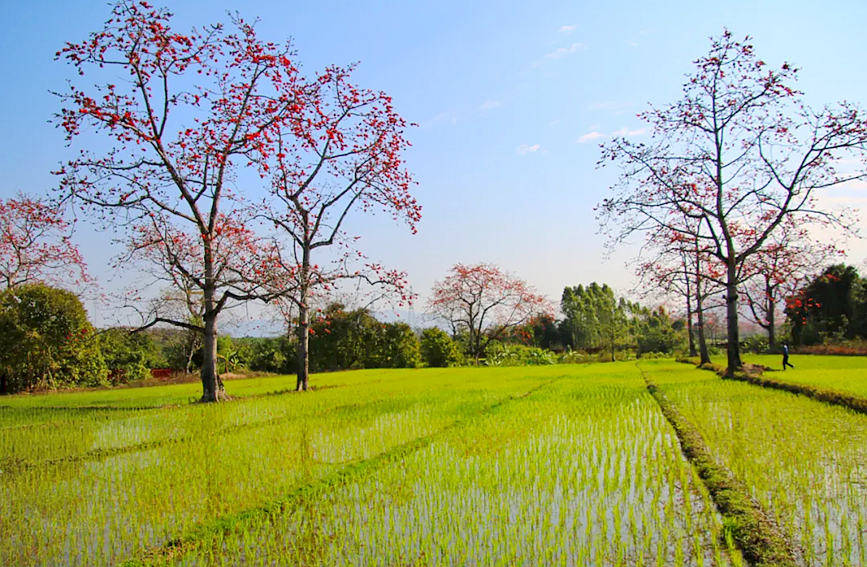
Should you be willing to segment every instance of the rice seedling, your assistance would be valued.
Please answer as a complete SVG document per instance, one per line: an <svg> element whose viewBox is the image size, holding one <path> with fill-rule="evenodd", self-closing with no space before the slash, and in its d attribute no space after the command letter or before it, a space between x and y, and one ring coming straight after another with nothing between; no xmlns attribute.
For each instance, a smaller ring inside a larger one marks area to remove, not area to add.
<svg viewBox="0 0 867 567"><path fill-rule="evenodd" d="M744 362L763 365L773 370L766 372L766 376L775 380L793 384L801 384L854 395L867 399L867 357L863 356L793 355L791 359L796 364L795 368L784 371L780 370L781 357L777 355L748 355L744 355ZM714 362L725 364L724 359L715 357Z"/></svg>
<svg viewBox="0 0 867 567"><path fill-rule="evenodd" d="M395 445L426 434L455 420L455 416L533 386L539 378L514 375L492 383L486 374L442 376L430 371L425 379L404 383L400 374L361 387L332 388L307 396L274 396L219 405L187 405L165 411L121 413L114 419L82 419L71 433L54 426L25 429L4 435L4 447L14 447L15 459L24 459L33 466L0 472L0 565L108 565L168 540L202 522L255 505L350 462L370 457ZM133 450L75 459L77 450L127 446ZM154 438L157 442L144 448L138 446L143 438ZM27 441L14 441L21 434ZM200 431L194 438L186 433Z"/></svg>
<svg viewBox="0 0 867 567"><path fill-rule="evenodd" d="M683 457L675 433L646 389L638 368L631 362L610 364L342 372L317 376L318 391L303 396L288 392L292 377L232 381L233 402L216 405L193 404L186 385L40 396L12 396L0 402L0 565L108 565L132 559L132 564L227 565L305 564L438 565L740 565L744 563L697 473ZM866 564L865 416L782 392L719 379L714 374L665 361L639 363L690 422L699 428L708 446L798 543L805 565Z"/></svg>
<svg viewBox="0 0 867 567"><path fill-rule="evenodd" d="M276 514L249 514L216 536L191 540L181 554L156 554L149 562L207 566L216 555L226 564L269 565L277 562L290 564L441 565L730 565L729 556L721 544L722 525L701 484L681 454L675 435L649 395L634 366L619 364L602 367L570 369L569 374L527 395L466 419L461 427L449 429L413 453L352 483L317 492Z"/></svg>
<svg viewBox="0 0 867 567"><path fill-rule="evenodd" d="M803 562L808 565L867 564L867 551L857 527L857 519L867 513L867 416L781 391L721 379L711 373L668 362L642 362L643 367L683 415L698 428L717 459L734 472L735 476L750 487L754 496L799 545Z"/></svg>

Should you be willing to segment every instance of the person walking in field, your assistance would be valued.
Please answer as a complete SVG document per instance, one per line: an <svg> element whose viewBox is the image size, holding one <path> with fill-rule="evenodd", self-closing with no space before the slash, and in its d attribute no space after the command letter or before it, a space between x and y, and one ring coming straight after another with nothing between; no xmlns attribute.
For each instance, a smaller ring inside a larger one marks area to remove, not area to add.
<svg viewBox="0 0 867 567"><path fill-rule="evenodd" d="M787 366L794 368L794 366L789 363L789 352L788 345L784 344L782 348L783 352L783 358L782 362L783 366L783 371L785 371Z"/></svg>

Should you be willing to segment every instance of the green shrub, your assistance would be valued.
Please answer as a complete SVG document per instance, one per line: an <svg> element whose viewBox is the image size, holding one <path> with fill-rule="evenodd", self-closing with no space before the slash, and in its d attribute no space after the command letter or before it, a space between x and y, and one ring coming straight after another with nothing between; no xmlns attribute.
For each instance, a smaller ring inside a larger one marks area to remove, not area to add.
<svg viewBox="0 0 867 567"><path fill-rule="evenodd" d="M278 337L248 337L236 340L238 346L246 365L250 370L277 373L293 373L296 367L295 353L297 340L293 337L280 336Z"/></svg>
<svg viewBox="0 0 867 567"><path fill-rule="evenodd" d="M159 355L156 351L156 346L149 335L141 333L130 333L128 329L118 328L110 328L99 333L99 348L108 369L108 379L113 384L146 379L150 376L149 369L159 367L155 362L159 362Z"/></svg>
<svg viewBox="0 0 867 567"><path fill-rule="evenodd" d="M488 366L511 366L534 365L547 365L556 363L556 355L550 351L518 344L509 344L493 341L487 346L486 353L485 364Z"/></svg>
<svg viewBox="0 0 867 567"><path fill-rule="evenodd" d="M78 297L74 293L40 284L29 284L3 291L0 295L0 391L11 392L42 386L56 387L66 385L98 385L107 383L108 370L101 354L94 330Z"/></svg>
<svg viewBox="0 0 867 567"><path fill-rule="evenodd" d="M420 366L422 362L419 338L408 324L400 322L384 324L379 335L378 347L367 363L367 367L394 368L414 368Z"/></svg>
<svg viewBox="0 0 867 567"><path fill-rule="evenodd" d="M769 344L767 336L757 334L745 338L741 343L741 347L743 351L760 354L761 353L767 353L769 350Z"/></svg>
<svg viewBox="0 0 867 567"><path fill-rule="evenodd" d="M461 364L463 358L458 344L446 333L440 329L435 327L426 329L422 333L420 343L420 351L423 362L430 367L441 367L456 366Z"/></svg>

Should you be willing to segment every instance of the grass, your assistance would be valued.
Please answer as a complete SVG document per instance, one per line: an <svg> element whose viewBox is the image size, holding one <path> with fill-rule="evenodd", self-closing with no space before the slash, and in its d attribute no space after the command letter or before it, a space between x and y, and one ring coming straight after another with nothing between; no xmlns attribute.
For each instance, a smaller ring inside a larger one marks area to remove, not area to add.
<svg viewBox="0 0 867 567"><path fill-rule="evenodd" d="M733 472L735 478L750 488L751 494L797 544L800 562L807 565L858 565L867 563L867 523L867 416L782 391L758 387L746 383L721 379L712 373L671 362L648 362L641 365L680 413L699 430L714 459Z"/></svg>
<svg viewBox="0 0 867 567"><path fill-rule="evenodd" d="M867 399L867 356L835 356L790 354L790 362L795 365L794 369L781 370L781 355L764 355L746 354L741 357L745 363L758 364L771 368L773 371L766 371L765 376L776 381L799 385L805 385L853 395ZM712 361L725 366L725 358L714 356Z"/></svg>
<svg viewBox="0 0 867 567"><path fill-rule="evenodd" d="M317 391L295 395L293 376L234 380L227 385L235 400L219 405L195 404L197 384L0 398L0 565L228 564L512 565L516 564L738 566L743 562L733 542L733 526L720 517L698 473L684 457L675 432L648 391L634 362L528 367L358 371L316 375ZM821 565L838 556L841 565L867 562L864 551L866 417L785 393L718 379L712 374L669 362L640 362L677 410L699 431L714 459L724 465L799 546L804 564Z"/></svg>
<svg viewBox="0 0 867 567"><path fill-rule="evenodd" d="M709 490L717 507L723 515L728 529L748 560L757 567L770 566L796 566L795 548L780 528L750 495L746 486L736 478L728 468L718 462L706 444L700 431L682 415L647 374L643 372L648 389L659 404L663 413L676 431L682 448Z"/></svg>
<svg viewBox="0 0 867 567"><path fill-rule="evenodd" d="M215 564L269 565L279 563L313 565L461 565L568 564L591 565L730 565L722 536L722 524L704 488L680 452L672 430L658 412L634 367L623 364L573 370L525 395L465 418L458 427L448 428L374 474L353 476L353 482L328 484L327 489L303 493L274 515L261 508L219 524L225 529L189 539L181 553L156 553L144 563L186 565Z"/></svg>

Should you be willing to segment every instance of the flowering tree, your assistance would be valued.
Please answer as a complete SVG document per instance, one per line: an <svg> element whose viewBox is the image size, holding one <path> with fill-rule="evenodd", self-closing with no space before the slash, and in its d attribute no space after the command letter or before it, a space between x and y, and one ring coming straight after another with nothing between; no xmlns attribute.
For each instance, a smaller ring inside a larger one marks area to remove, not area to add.
<svg viewBox="0 0 867 567"><path fill-rule="evenodd" d="M685 301L688 339L690 356L699 356L701 364L710 362L710 358L704 324L707 302L719 289L719 268L705 250L701 248L701 239L697 237L698 223L692 229L693 234L689 235L689 230L679 232L660 226L651 234L642 250L642 255L648 258L638 264L636 270L643 284L650 284L644 289L660 290L667 294L679 296ZM698 340L698 349L695 343L696 335ZM697 322L693 326L694 316ZM687 229L687 224L680 228Z"/></svg>
<svg viewBox="0 0 867 567"><path fill-rule="evenodd" d="M522 280L503 272L496 266L488 264L470 266L455 264L445 279L434 284L429 305L430 310L450 323L455 333L463 331L467 332L469 353L476 359L484 355L486 347L491 341L502 337L507 330L525 323L532 317L542 313L550 313L552 309L545 298L537 294L534 289Z"/></svg>
<svg viewBox="0 0 867 567"><path fill-rule="evenodd" d="M865 172L844 173L834 167L843 158L864 156L867 149L867 122L859 110L846 102L816 111L809 109L792 86L797 71L786 63L775 71L756 57L748 38L739 43L728 31L713 41L709 53L695 61L696 70L683 87L683 97L675 103L639 115L652 127L652 138L648 145L618 138L603 147L601 163L614 160L623 167L620 182L614 186L615 195L601 203L602 223L618 225L617 239L657 225L682 232L681 217L693 218L702 230L694 235L725 268L728 373L741 367L738 326L738 287L745 279L745 263L759 251L787 218L797 218L799 223L824 222L847 228L840 218L818 208L814 198L819 190L865 177Z"/></svg>
<svg viewBox="0 0 867 567"><path fill-rule="evenodd" d="M330 67L304 85L304 103L300 112L275 133L275 151L260 160L261 172L271 174L274 204L261 214L285 235L289 241L278 247L280 275L276 281L278 289L293 289L283 297L297 313L298 348L297 353L297 390L307 390L309 367L310 302L316 294L326 292L343 280L357 280L395 292L399 305L411 300L405 274L368 261L356 246L358 238L350 236L343 230L345 220L352 215L379 209L407 222L414 233L422 211L411 194L412 178L404 168L402 154L409 144L404 137L406 123L393 109L390 97L383 93L359 88L350 82L351 68Z"/></svg>
<svg viewBox="0 0 867 567"><path fill-rule="evenodd" d="M256 273L245 275L247 258L233 247L249 245L252 233L235 222L246 204L228 185L239 167L270 153L274 130L292 119L304 103L302 94L292 87L298 77L287 47L259 41L252 26L237 18L230 33L219 24L185 34L171 29L171 13L142 2L120 0L102 29L80 43L69 43L56 55L66 60L87 82L58 94L64 105L57 118L71 142L89 128L93 137L109 142L111 149L101 155L85 150L59 170L62 192L84 206L103 212L105 220L129 230L133 250L157 257L169 275L182 278L201 292L204 354L202 367L203 401L215 401L225 396L216 369L218 316L229 302L263 297L254 286ZM186 328L189 323L163 317L161 321Z"/></svg>
<svg viewBox="0 0 867 567"><path fill-rule="evenodd" d="M819 267L826 264L841 253L832 243L821 243L811 239L807 231L790 221L783 224L780 230L769 238L765 245L758 253L751 257L746 266L748 279L742 289L743 300L748 308L748 316L768 333L768 348L772 350L776 347L776 332L778 311L784 298L796 295L799 290L806 285Z"/></svg>
<svg viewBox="0 0 867 567"><path fill-rule="evenodd" d="M829 339L836 340L867 336L867 279L861 277L855 267L842 264L834 264L827 267L794 294L786 298L786 313L794 344L816 344Z"/></svg>
<svg viewBox="0 0 867 567"><path fill-rule="evenodd" d="M52 283L79 283L88 280L84 262L77 247L70 240L71 228L56 208L40 200L21 195L14 199L0 200L0 282L6 289L37 281Z"/></svg>

